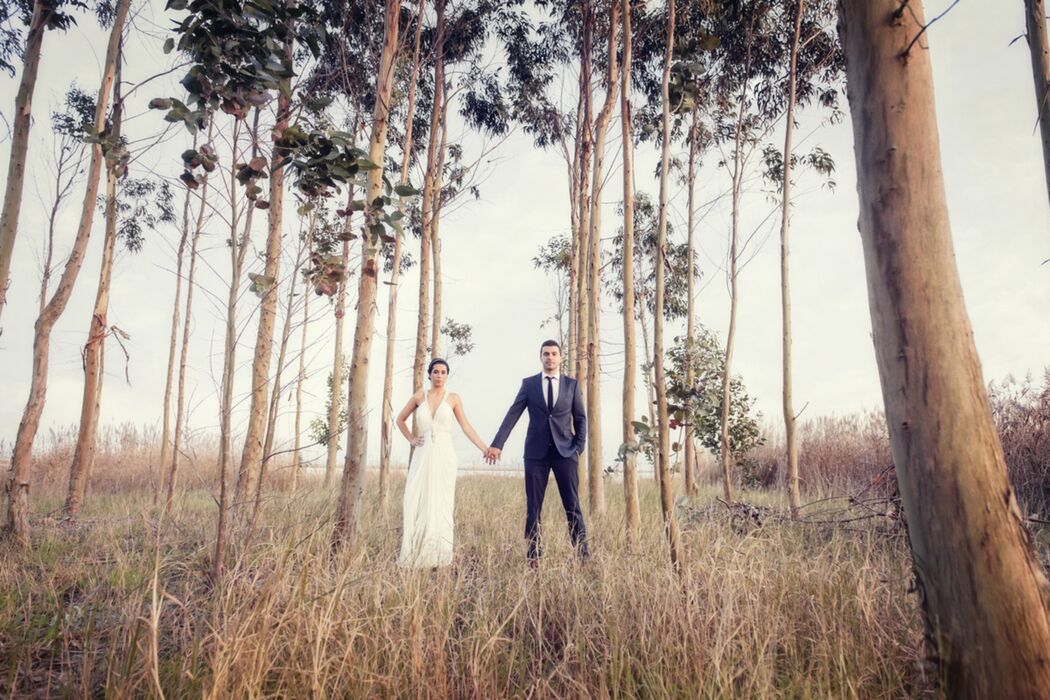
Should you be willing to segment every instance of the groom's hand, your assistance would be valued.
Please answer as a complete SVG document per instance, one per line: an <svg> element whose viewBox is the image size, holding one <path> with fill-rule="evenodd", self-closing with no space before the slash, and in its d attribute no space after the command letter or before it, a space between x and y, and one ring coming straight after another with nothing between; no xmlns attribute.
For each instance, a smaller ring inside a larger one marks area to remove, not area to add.
<svg viewBox="0 0 1050 700"><path fill-rule="evenodd" d="M485 451L485 460L488 464L492 465L496 463L500 458L501 454L501 449L490 447Z"/></svg>

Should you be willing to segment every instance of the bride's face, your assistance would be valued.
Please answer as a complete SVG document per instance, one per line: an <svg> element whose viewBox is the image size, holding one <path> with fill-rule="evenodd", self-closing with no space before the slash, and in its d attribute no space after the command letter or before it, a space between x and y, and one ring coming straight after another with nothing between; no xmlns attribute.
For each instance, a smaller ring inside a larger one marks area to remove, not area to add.
<svg viewBox="0 0 1050 700"><path fill-rule="evenodd" d="M448 376L448 370L443 364L437 364L432 369L430 375L430 380L433 388L439 389L444 387Z"/></svg>

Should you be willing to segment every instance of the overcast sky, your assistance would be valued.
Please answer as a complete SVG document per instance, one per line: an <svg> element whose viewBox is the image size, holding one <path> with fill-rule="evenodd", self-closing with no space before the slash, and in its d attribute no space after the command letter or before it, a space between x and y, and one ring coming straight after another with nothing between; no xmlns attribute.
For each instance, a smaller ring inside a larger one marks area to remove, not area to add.
<svg viewBox="0 0 1050 700"><path fill-rule="evenodd" d="M1034 93L1026 44L1010 42L1024 30L1023 4L973 0L960 4L930 30L944 170L958 265L986 380L1044 371L1050 347L1050 238L1050 218L1035 120ZM531 263L540 246L553 236L569 233L565 167L557 153L537 150L526 136L512 135L493 155L479 200L457 208L442 219L445 315L471 325L476 346L470 356L453 359L450 387L462 395L469 417L485 441L491 439L523 377L539 371L538 345L555 331L540 325L554 311L550 281ZM803 150L819 144L835 158L837 187L831 192L810 175L801 178L793 219L793 274L795 402L806 418L866 410L881 405L857 221L856 183L850 122L821 126L821 114L802 115ZM12 282L0 340L0 438L4 454L9 452L27 398L49 177L50 134L47 116L74 77L84 89L96 90L103 39L89 19L67 34L48 33L35 103L28 174ZM174 280L174 227L152 234L142 254L119 254L109 321L130 334L129 385L120 350L110 343L101 419L104 426L127 422L149 429L159 427ZM773 204L758 186L745 199L745 231L755 231L753 258L740 274L739 324L735 366L771 427L779 420L781 375L778 244L774 221L761 225ZM221 224L210 224L206 234L189 364L190 426L197 437L216 432L227 256ZM80 357L93 301L102 236L100 216L74 297L53 335L48 401L41 433L78 421L82 380ZM707 154L701 169L698 201L711 202L698 226L702 281L697 301L700 321L724 335L729 313L724 269L730 208L723 197L729 179L716 154ZM604 452L610 461L618 445L622 367L622 325L608 300L602 318ZM332 361L332 310L316 298L307 354L306 417L324 412L324 378ZM410 395L418 278L413 270L403 279L397 339L395 409ZM164 68L158 40L138 35L129 44L125 80L135 83ZM609 141L611 172L603 196L604 236L613 237L619 224L616 209L622 197L618 137ZM377 460L383 336L372 345L370 460ZM143 114L149 97L177 92L159 86L141 91L129 107L131 132L147 135L161 126L157 112ZM238 397L246 394L256 319L247 318L252 299L244 298ZM138 163L169 176L178 175L177 154L189 143L180 136ZM637 188L656 197L655 154L647 145L638 152ZM82 195L78 192L62 213L58 248L69 249ZM160 37L169 22L157 9L143 11L137 21ZM679 237L685 237L685 196L676 187L672 216ZM505 450L507 464L519 463L525 429L520 425ZM0 104L8 121L17 83L0 78ZM282 438L291 440L291 402L282 402ZM476 158L484 145L470 135L464 139L467 160ZM476 452L461 435L456 440L462 459L473 462ZM382 291L377 330L386 329L386 291ZM949 1L927 2L928 17L948 6ZM394 459L406 459L405 442L398 436ZM238 423L242 427L247 402L239 401ZM248 270L260 270L262 260L249 258ZM3 141L0 158L6 164L9 140ZM292 235L299 224L290 218L285 230ZM352 321L346 332L346 348L352 342ZM639 393L638 415L646 409Z"/></svg>

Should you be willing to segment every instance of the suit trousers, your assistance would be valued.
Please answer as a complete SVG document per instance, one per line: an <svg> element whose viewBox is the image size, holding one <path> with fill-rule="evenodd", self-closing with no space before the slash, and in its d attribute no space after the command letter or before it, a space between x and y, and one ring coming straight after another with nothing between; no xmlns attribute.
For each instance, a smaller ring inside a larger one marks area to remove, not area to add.
<svg viewBox="0 0 1050 700"><path fill-rule="evenodd" d="M563 457L558 451L557 447L551 444L544 459L525 459L525 481L527 501L527 514L525 528L525 536L528 542L528 558L533 559L539 558L543 552L540 542L540 524L544 500L550 473L553 472L567 520L570 538L579 555L585 558L589 554L588 550L586 529L579 501L578 490L579 482L577 457Z"/></svg>

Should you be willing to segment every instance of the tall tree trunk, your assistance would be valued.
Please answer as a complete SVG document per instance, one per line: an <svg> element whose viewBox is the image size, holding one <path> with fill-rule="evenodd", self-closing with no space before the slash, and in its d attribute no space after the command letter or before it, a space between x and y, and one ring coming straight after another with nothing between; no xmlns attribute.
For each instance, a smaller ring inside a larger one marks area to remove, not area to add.
<svg viewBox="0 0 1050 700"><path fill-rule="evenodd" d="M393 383L394 343L396 334L397 308L403 238L400 232L395 239L389 290L381 428L380 468L379 481L381 510L385 513L389 506L389 478L392 443L393 413L392 399ZM407 185L412 161L414 122L417 83L419 74L421 38L423 25L423 2L420 2L416 22L412 67L408 85L408 104L406 113L405 136L400 179L400 184ZM403 201L399 206L399 210L404 213Z"/></svg>
<svg viewBox="0 0 1050 700"><path fill-rule="evenodd" d="M1027 36L1031 57L1036 96L1037 114L1040 127L1045 173L1048 191L1050 196L1050 41L1048 41L1047 18L1044 0L1025 0Z"/></svg>
<svg viewBox="0 0 1050 700"><path fill-rule="evenodd" d="M192 327L192 308L196 266L200 239L204 226L209 179L205 172L199 194L200 206L197 215L190 248L190 259L187 278L187 291L178 369L174 432L172 438L172 446L166 482L165 515L170 515L173 505L183 431L183 423L186 417L185 412L186 393L185 388L185 381L189 344ZM211 144L211 128L209 124L208 141Z"/></svg>
<svg viewBox="0 0 1050 700"><path fill-rule="evenodd" d="M785 429L789 503L792 517L797 519L800 506L800 494L798 452L795 411L793 407L792 340L791 305L789 274L789 237L793 140L794 132L794 115L796 99L797 61L800 43L802 19L805 8L805 0L798 0L790 56L788 97L783 158L781 229L781 278L783 345L783 410Z"/></svg>
<svg viewBox="0 0 1050 700"><path fill-rule="evenodd" d="M441 356L441 328L443 292L441 260L440 224L443 202L444 171L447 142L447 129L446 124L449 101L447 97L448 91L447 85L442 92L446 96L443 102L440 125L441 129L441 140L438 153L438 164L434 189L434 200L430 231L433 269L433 312L431 316L431 358Z"/></svg>
<svg viewBox="0 0 1050 700"><path fill-rule="evenodd" d="M243 232L238 231L239 220L237 179L236 175L239 161L237 150L240 122L235 120L233 128L229 190L229 197L231 216L230 240L231 274L228 292L220 407L219 503L216 530L216 541L211 574L213 583L220 581L222 575L226 537L226 527L229 505L227 477L232 459L232 418L237 336L236 319L237 303L244 260L250 238L255 207L248 203L243 225ZM258 155L258 133L260 109L255 109L250 136L252 145L251 158Z"/></svg>
<svg viewBox="0 0 1050 700"><path fill-rule="evenodd" d="M674 511L670 466L670 438L669 417L664 366L664 343L663 339L666 268L668 184L670 142L671 136L669 82L674 46L676 7L675 0L668 0L667 42L662 79L662 137L657 252L655 263L656 271L653 352L655 363L655 378L658 418L657 470L659 477L660 494L665 530L669 545L672 566L679 575L682 570L679 532Z"/></svg>
<svg viewBox="0 0 1050 700"><path fill-rule="evenodd" d="M722 401L720 421L720 457L723 476L724 500L732 503L732 472L733 456L730 443L731 388L732 364L735 342L737 315L738 250L740 209L740 201L744 178L744 161L743 157L746 95L748 81L745 77L738 100L738 109L734 132L733 164L731 172L731 215L728 281L730 304L730 316L725 348L722 384ZM745 76L750 76L751 64L751 35L744 40L749 43L744 68Z"/></svg>
<svg viewBox="0 0 1050 700"><path fill-rule="evenodd" d="M354 541L359 528L360 505L366 466L367 426L367 382L375 317L374 312L378 274L378 259L379 243L368 230L367 216L362 237L363 253L359 288L357 318L351 362L348 410L348 444L333 536L333 544L337 547ZM384 19L384 41L376 87L376 96L368 158L374 163L384 164L390 102L393 82L394 57L398 43L400 0L386 0ZM383 168L368 171L368 187L366 202L372 202L383 193Z"/></svg>
<svg viewBox="0 0 1050 700"><path fill-rule="evenodd" d="M248 423L238 476L236 491L236 503L243 503L255 493L262 468L263 446L267 408L278 295L278 273L281 251L285 170L282 166L281 157L275 153L271 157L269 179L268 229L266 246L264 274L271 282L260 303L259 318L252 368L252 387ZM278 97L276 122L273 132L281 135L289 124L291 99L282 89ZM293 45L290 37L285 47L288 57L292 57ZM287 0L290 5L297 0Z"/></svg>
<svg viewBox="0 0 1050 700"><path fill-rule="evenodd" d="M256 485L249 530L254 530L261 508L262 500L262 488L270 467L270 461L274 456L274 447L280 398L283 390L282 377L285 368L288 346L291 333L297 285L306 245L305 240L300 240L292 270L288 277L289 285L282 330L268 411L267 423L261 462L259 479Z"/></svg>
<svg viewBox="0 0 1050 700"><path fill-rule="evenodd" d="M897 0L841 0L839 9L854 135L860 206L859 225L864 254L875 348L894 460L913 553L915 573L930 639L935 641L948 697L1044 698L1050 696L1050 619L1046 606L1050 589L1009 483L1004 457L993 420L955 263L941 165L929 49L912 44L925 25L922 3L912 0L905 12Z"/></svg>
<svg viewBox="0 0 1050 700"><path fill-rule="evenodd" d="M587 402L588 430L587 434L589 502L591 513L603 514L606 509L604 491L601 425L600 383L601 377L600 347L601 281L602 254L601 237L601 198L603 186L605 143L619 88L619 66L617 60L617 43L620 20L620 3L614 0L610 8L606 86L607 94L594 125L595 137L593 157L591 211L588 237L589 251L588 288L589 293Z"/></svg>
<svg viewBox="0 0 1050 700"><path fill-rule="evenodd" d="M695 270L695 191L697 160L699 148L699 129L698 110L694 109L692 113L692 122L689 134L689 156L687 168L687 251L688 255L687 270L687 338L691 357L696 341L696 317L694 284ZM694 495L697 489L695 472L696 454L695 437L694 432L695 426L691 424L686 427L684 439L684 485L687 495ZM687 386L693 388L695 380L695 367L691 360L687 365Z"/></svg>
<svg viewBox="0 0 1050 700"><path fill-rule="evenodd" d="M445 8L447 0L436 0L437 11L434 53L434 92L428 140L427 159L421 207L420 273L415 353L413 367L413 391L419 391L423 385L423 375L426 364L427 338L430 315L430 284L432 249L430 237L435 207L435 199L440 193L435 193L436 171L439 161L439 126L443 107L445 82L444 73Z"/></svg>
<svg viewBox="0 0 1050 700"><path fill-rule="evenodd" d="M72 248L52 298L36 321L33 348L33 364L29 397L16 437L7 491L8 501L6 532L15 541L23 545L29 544L29 484L32 450L46 398L51 331L63 312L72 294L74 284L79 273L90 237L104 156L100 144L93 144L80 220ZM118 0L108 44L101 85L96 105L95 126L100 133L105 129L110 93L113 86L121 35L131 0Z"/></svg>
<svg viewBox="0 0 1050 700"><path fill-rule="evenodd" d="M72 458L67 494L63 509L65 516L76 516L81 509L86 491L88 478L94 463L103 377L103 349L109 329L108 312L113 263L117 233L117 183L119 162L107 158L106 171L105 223L102 254L96 296L89 325L88 337L83 352L84 378L81 413L77 439ZM112 145L120 142L123 104L121 98L121 48L118 49L113 85L113 103L110 135Z"/></svg>
<svg viewBox="0 0 1050 700"><path fill-rule="evenodd" d="M43 0L35 0L23 55L23 70L16 96L6 185L0 220L0 316L6 305L11 265L15 240L17 236L27 157L29 134L32 121L32 104L42 50L43 38L53 11L51 3Z"/></svg>
<svg viewBox="0 0 1050 700"><path fill-rule="evenodd" d="M159 504L160 493L164 488L164 472L171 458L172 447L171 442L171 403L177 354L181 299L182 275L186 244L190 239L190 219L192 190L186 188L180 238L176 256L176 282L169 341L169 349L162 410L162 427L160 459L153 491L153 505ZM193 150L197 149L197 137L195 133L193 141Z"/></svg>
<svg viewBox="0 0 1050 700"><path fill-rule="evenodd" d="M631 7L630 0L621 0L621 11L623 27L623 64L621 76L621 118L623 161L624 240L623 247L623 288L624 372L622 399L622 440L624 445L633 446L637 440L633 426L635 406L636 364L634 273L634 149L630 99L632 70L633 47ZM625 534L629 551L636 546L640 524L640 510L637 481L637 452L628 449L624 454Z"/></svg>
<svg viewBox="0 0 1050 700"><path fill-rule="evenodd" d="M334 478L341 435L340 424L340 417L343 401L342 387L343 383L344 355L343 346L347 289L349 282L350 240L343 240L341 258L344 276L339 285L336 302L335 319L335 336L327 419L328 429L328 441L326 445L326 465L324 479L324 485L326 489L330 488ZM348 234L352 232L352 214L348 213L345 224L344 232ZM352 187L347 201L353 201Z"/></svg>
<svg viewBox="0 0 1050 700"><path fill-rule="evenodd" d="M301 423L303 403L302 398L302 387L305 380L305 359L308 335L309 315L309 302L313 291L308 289L304 294L302 323L295 396L294 440L291 470L291 490L293 494L298 488L301 464L301 442L302 428ZM308 235L307 250L307 260L311 257L313 250L312 230Z"/></svg>
<svg viewBox="0 0 1050 700"><path fill-rule="evenodd" d="M584 112L585 95L581 88L576 113L576 125L571 158L569 158L567 147L563 145L568 163L568 171L570 203L570 256L568 272L569 298L568 314L569 318L569 331L565 367L572 372L577 372L579 350L578 345L578 319L579 251L581 245L580 177L581 169L580 165Z"/></svg>
<svg viewBox="0 0 1050 700"><path fill-rule="evenodd" d="M304 260L303 256L306 250L306 241L301 239L293 268L289 277L289 287L285 307L285 315L278 352L276 369L274 374L273 385L268 412L266 435L264 442L263 457L263 474L266 474L267 464L273 454L274 444L276 440L276 425L279 412L279 403L284 386L282 378L287 362L288 349L292 328L292 320L295 314L296 288L298 286L299 276Z"/></svg>
<svg viewBox="0 0 1050 700"><path fill-rule="evenodd" d="M580 90L583 95L583 126L578 146L580 150L579 205L580 213L578 254L577 304L577 346L576 373L586 401L589 391L589 348L590 296L588 292L590 261L590 250L589 241L591 213L590 171L593 145L591 91L591 72L593 45L594 12L591 0L582 0L582 32L580 82ZM578 462L579 482L589 481L590 452L584 452ZM590 503L592 511L595 503Z"/></svg>

